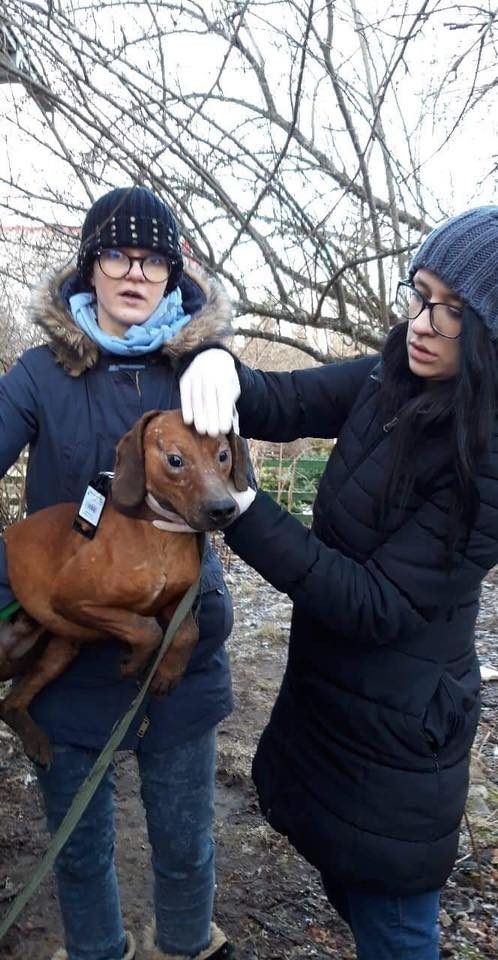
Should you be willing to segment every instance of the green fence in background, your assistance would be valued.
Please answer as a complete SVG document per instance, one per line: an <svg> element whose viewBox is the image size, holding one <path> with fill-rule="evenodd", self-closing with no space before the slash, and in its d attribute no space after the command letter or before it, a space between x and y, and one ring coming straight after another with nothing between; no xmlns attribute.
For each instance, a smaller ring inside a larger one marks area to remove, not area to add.
<svg viewBox="0 0 498 960"><path fill-rule="evenodd" d="M297 457L293 459L273 457L264 457L259 464L259 483L262 488L304 523L311 526L312 516L312 508L316 495L319 481L327 462L326 458Z"/></svg>

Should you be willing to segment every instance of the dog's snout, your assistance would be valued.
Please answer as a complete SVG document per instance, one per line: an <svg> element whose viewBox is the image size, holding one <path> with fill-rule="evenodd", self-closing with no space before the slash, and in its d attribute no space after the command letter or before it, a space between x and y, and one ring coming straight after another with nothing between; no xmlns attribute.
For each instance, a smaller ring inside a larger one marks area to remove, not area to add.
<svg viewBox="0 0 498 960"><path fill-rule="evenodd" d="M222 499L208 501L205 506L205 512L207 516L216 528L222 528L229 524L235 518L237 511L237 506L234 500L230 496Z"/></svg>

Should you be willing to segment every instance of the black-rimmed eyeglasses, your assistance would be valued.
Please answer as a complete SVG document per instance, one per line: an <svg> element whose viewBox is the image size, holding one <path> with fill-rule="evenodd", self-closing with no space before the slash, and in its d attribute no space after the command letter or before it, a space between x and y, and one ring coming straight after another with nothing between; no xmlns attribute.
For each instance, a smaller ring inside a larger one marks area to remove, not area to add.
<svg viewBox="0 0 498 960"><path fill-rule="evenodd" d="M166 281L169 275L169 265L167 260L163 255L152 253L144 257L130 256L117 248L111 248L100 251L97 255L97 260L100 268L104 275L113 279L121 279L126 277L132 268L134 262L137 261L140 265L142 273L145 279L153 283L158 283Z"/></svg>
<svg viewBox="0 0 498 960"><path fill-rule="evenodd" d="M398 282L395 305L400 316L405 319L414 320L425 310L429 310L429 319L432 329L441 336L450 339L456 339L461 336L463 315L463 309L443 302L431 302L418 290L414 286L409 280Z"/></svg>

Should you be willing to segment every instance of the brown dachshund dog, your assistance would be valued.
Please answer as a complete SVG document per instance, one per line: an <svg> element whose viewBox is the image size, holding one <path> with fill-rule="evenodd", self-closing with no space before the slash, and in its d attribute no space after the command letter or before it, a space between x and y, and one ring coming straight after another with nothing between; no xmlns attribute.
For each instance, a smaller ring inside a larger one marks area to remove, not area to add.
<svg viewBox="0 0 498 960"><path fill-rule="evenodd" d="M164 632L159 622L169 621L183 595L200 573L199 541L195 533L166 532L152 525L159 517L148 505L176 512L196 532L222 529L237 516L238 508L228 489L229 479L239 491L247 488L247 459L243 442L235 434L215 438L200 435L184 424L180 411L148 411L118 443L112 491L93 539L86 539L72 527L79 504L67 503L45 508L5 530L9 582L25 613L15 623L3 625L0 635L0 679L22 672L20 679L0 704L0 716L21 738L27 755L45 767L51 760L49 741L27 711L34 695L66 669L76 656L81 644L112 636L128 643L131 653L122 666L124 676L139 672L161 641ZM153 679L152 691L160 695L170 690L180 681L198 637L197 627L190 613L180 626Z"/></svg>

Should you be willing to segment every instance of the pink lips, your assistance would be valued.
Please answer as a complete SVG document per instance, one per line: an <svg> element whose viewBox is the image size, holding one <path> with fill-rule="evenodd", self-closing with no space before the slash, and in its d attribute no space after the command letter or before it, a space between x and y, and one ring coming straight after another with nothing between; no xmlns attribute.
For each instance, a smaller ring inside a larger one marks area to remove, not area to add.
<svg viewBox="0 0 498 960"><path fill-rule="evenodd" d="M145 299L138 291L125 290L119 295L126 299L135 301L137 302L142 301Z"/></svg>
<svg viewBox="0 0 498 960"><path fill-rule="evenodd" d="M434 359L437 359L437 355L433 353L425 348L420 346L412 341L410 341L409 346L411 352L416 360L418 359L422 362L429 362Z"/></svg>

